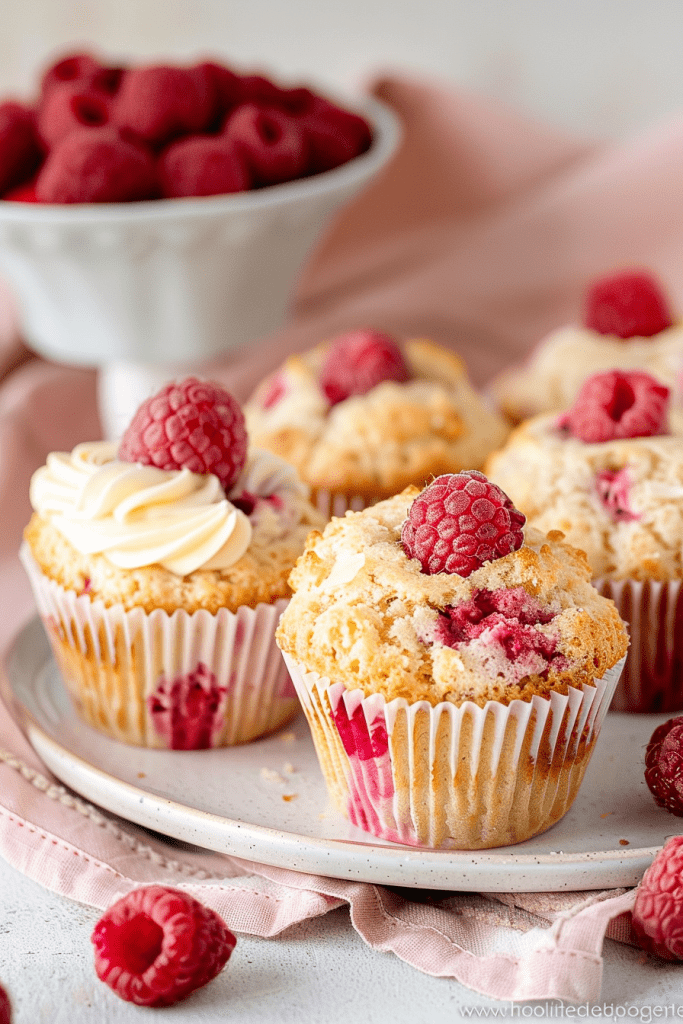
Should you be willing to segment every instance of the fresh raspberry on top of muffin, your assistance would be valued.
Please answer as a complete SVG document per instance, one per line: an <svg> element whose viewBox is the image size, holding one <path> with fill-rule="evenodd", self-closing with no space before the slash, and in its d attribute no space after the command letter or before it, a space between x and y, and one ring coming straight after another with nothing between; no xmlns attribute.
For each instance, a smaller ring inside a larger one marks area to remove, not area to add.
<svg viewBox="0 0 683 1024"><path fill-rule="evenodd" d="M622 438L646 437L666 433L670 390L649 374L642 371L623 372L616 369L591 375L583 384L572 407L558 420L558 426L586 443L597 443Z"/></svg>
<svg viewBox="0 0 683 1024"><path fill-rule="evenodd" d="M371 329L360 329L345 333L333 340L329 347L321 369L320 386L329 401L334 405L352 396L365 394L381 382L391 380L401 383L408 381L411 374L401 348L391 336Z"/></svg>
<svg viewBox="0 0 683 1024"><path fill-rule="evenodd" d="M425 574L454 573L467 578L485 563L502 557L520 548L524 540L523 529L526 517L516 509L506 494L478 471L471 470L439 477L419 494L410 507L401 532L401 540L406 554L420 562Z"/></svg>
<svg viewBox="0 0 683 1024"><path fill-rule="evenodd" d="M248 440L243 413L234 397L217 385L190 377L181 382L167 385L140 406L121 439L118 456L121 461L142 463L166 470L187 469L198 474L214 473L227 493L237 479L245 464Z"/></svg>
<svg viewBox="0 0 683 1024"><path fill-rule="evenodd" d="M629 271L608 276L595 281L589 289L586 298L584 317L584 325L600 334L611 335L624 339L635 337L651 337L672 326L674 321L666 299L654 278L644 271Z"/></svg>
<svg viewBox="0 0 683 1024"><path fill-rule="evenodd" d="M113 904L97 922L91 937L95 950L95 969L98 976L122 999L143 1006L169 1006L183 999L215 977L226 964L236 944L235 937L217 913L182 891L158 885L150 885L136 889Z"/></svg>

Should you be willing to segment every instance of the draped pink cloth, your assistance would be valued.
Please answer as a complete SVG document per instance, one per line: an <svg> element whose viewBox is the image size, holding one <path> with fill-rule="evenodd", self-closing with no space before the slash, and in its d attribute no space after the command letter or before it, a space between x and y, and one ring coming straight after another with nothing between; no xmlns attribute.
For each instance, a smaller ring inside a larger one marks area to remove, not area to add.
<svg viewBox="0 0 683 1024"><path fill-rule="evenodd" d="M520 359L549 329L576 317L587 280L623 265L647 266L665 283L674 306L683 307L683 118L619 144L588 142L532 122L499 105L431 82L388 76L374 83L373 91L397 110L404 122L405 142L387 172L338 217L302 275L289 326L245 355L237 352L210 369L240 399L289 352L304 348L341 329L367 325L404 335L426 335L461 352L476 383L483 386L502 366ZM389 950L426 973L453 978L477 991L502 999L560 998L580 1001L596 999L600 993L603 935L632 942L628 916L635 892L489 896L462 894L412 900L380 886L316 877L208 853L183 853L92 807L52 779L4 707L0 704L0 853L12 864L53 891L101 908L140 883L160 881L183 886L219 911L232 929L272 937L291 924L347 902L356 931L375 949ZM69 450L80 441L100 437L95 394L95 371L56 366L36 358L21 344L10 294L3 288L0 297L0 639L5 645L34 607L16 555L22 528L29 518L28 479L50 450ZM500 952L500 930L510 932L510 952Z"/></svg>

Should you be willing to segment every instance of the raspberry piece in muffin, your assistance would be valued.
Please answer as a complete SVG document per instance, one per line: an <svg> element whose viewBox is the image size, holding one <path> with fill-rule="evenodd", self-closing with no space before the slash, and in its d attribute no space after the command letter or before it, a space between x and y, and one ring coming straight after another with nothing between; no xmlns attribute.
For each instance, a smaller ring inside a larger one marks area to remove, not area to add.
<svg viewBox="0 0 683 1024"><path fill-rule="evenodd" d="M683 960L683 836L675 836L667 841L645 873L638 889L632 915L632 923L640 944L644 949L666 960Z"/></svg>
<svg viewBox="0 0 683 1024"><path fill-rule="evenodd" d="M169 1006L179 1001L214 978L226 964L236 944L236 938L216 913L182 891L157 885L150 885L133 891L110 907L96 925L91 937L95 950L95 969L99 978L124 1000L145 1006Z"/></svg>
<svg viewBox="0 0 683 1024"><path fill-rule="evenodd" d="M320 385L328 400L334 405L352 396L365 394L378 384L387 380L406 382L410 377L410 372L400 347L394 339L383 333L367 329L361 329L341 335L331 343L321 369Z"/></svg>
<svg viewBox="0 0 683 1024"><path fill-rule="evenodd" d="M651 337L672 326L674 322L665 297L653 277L645 272L632 271L601 278L592 285L587 293L584 320L585 326L603 335L611 335L624 339L635 337Z"/></svg>
<svg viewBox="0 0 683 1024"><path fill-rule="evenodd" d="M181 384L170 384L140 406L121 440L118 456L123 462L137 462L167 470L186 468L197 474L213 473L227 492L244 468L248 443L244 417L238 403L228 392L216 385L188 377Z"/></svg>
<svg viewBox="0 0 683 1024"><path fill-rule="evenodd" d="M670 390L649 374L639 371L624 372L613 370L595 374L585 381L571 409L560 417L558 425L575 437L587 443L605 442L620 438L648 437L665 433Z"/></svg>
<svg viewBox="0 0 683 1024"><path fill-rule="evenodd" d="M477 471L440 476L418 496L411 506L401 532L401 540L407 555L420 561L424 573L431 574L445 572L467 577L485 563L517 550L522 546L524 538L522 528L526 520L502 490Z"/></svg>

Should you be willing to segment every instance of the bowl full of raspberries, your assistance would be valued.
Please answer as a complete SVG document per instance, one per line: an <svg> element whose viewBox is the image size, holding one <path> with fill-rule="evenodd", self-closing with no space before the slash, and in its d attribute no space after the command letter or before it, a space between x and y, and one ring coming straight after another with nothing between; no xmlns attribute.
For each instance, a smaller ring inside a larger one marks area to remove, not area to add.
<svg viewBox="0 0 683 1024"><path fill-rule="evenodd" d="M196 363L259 338L282 326L298 272L330 216L383 169L398 145L400 130L396 117L385 105L370 99L354 110L303 85L285 86L259 74L240 73L214 59L185 64L158 63L127 65L84 52L65 55L44 70L33 101L0 101L0 271L16 295L26 342L46 357L90 366L121 360L151 364Z"/></svg>

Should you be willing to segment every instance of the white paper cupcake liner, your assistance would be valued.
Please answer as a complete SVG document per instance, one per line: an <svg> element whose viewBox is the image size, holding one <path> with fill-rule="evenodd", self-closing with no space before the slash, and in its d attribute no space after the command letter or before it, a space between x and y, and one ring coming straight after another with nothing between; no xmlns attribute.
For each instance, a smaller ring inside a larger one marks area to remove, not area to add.
<svg viewBox="0 0 683 1024"><path fill-rule="evenodd" d="M312 488L310 500L327 521L333 517L343 517L347 510L360 511L384 499L386 495L369 496L352 493L335 492L322 488Z"/></svg>
<svg viewBox="0 0 683 1024"><path fill-rule="evenodd" d="M93 727L123 742L142 746L173 749L199 749L244 743L277 729L293 716L299 705L280 652L273 639L277 623L288 599L232 612L222 608L216 613L155 610L149 614L139 607L128 611L121 605L105 606L103 602L65 589L44 575L24 544L20 553L63 680L81 717Z"/></svg>
<svg viewBox="0 0 683 1024"><path fill-rule="evenodd" d="M624 670L612 700L611 710L623 712L671 712L683 710L683 591L680 581L662 582L651 581L643 582L631 580L617 581L598 579L593 584L601 594L613 600L621 617L629 626L630 646Z"/></svg>
<svg viewBox="0 0 683 1024"><path fill-rule="evenodd" d="M434 706L425 701L411 703L400 697L387 703L380 693L365 698L361 690L350 690L306 670L285 653L285 660L310 725L321 767L332 799L354 824L380 838L400 843L435 848L473 849L512 845L544 831L560 819L571 806L582 779L624 663L624 658L592 686L569 689L567 696L552 691L548 698L534 696L529 702L514 700L507 706L491 700L482 708L469 701L458 707L447 701Z"/></svg>

